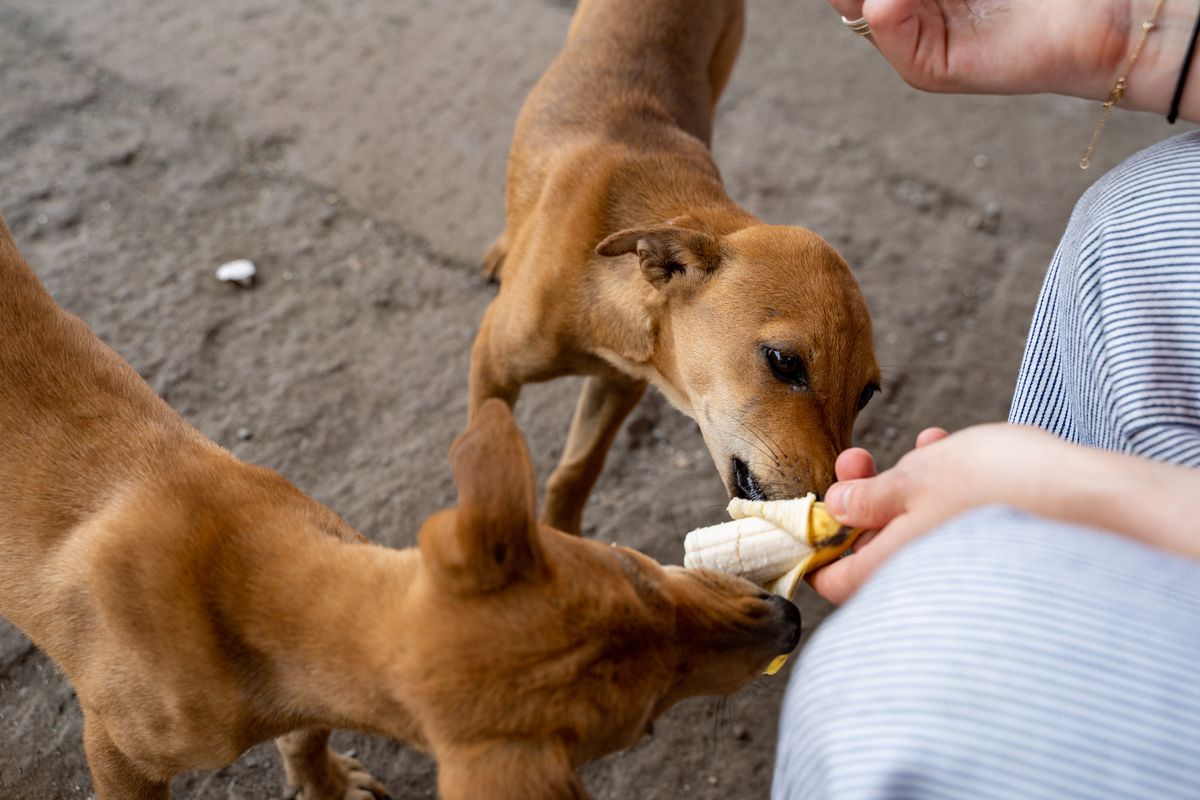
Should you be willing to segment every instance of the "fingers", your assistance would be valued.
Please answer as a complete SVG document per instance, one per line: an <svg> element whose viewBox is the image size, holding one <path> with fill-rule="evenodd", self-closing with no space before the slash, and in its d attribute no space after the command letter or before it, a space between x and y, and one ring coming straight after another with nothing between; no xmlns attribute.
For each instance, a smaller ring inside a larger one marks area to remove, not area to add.
<svg viewBox="0 0 1200 800"><path fill-rule="evenodd" d="M872 39L878 50L906 82L915 87L927 91L953 91L956 87L953 81L947 81L946 68L951 56L948 21L942 3L925 0L867 0L865 12L872 28Z"/></svg>
<svg viewBox="0 0 1200 800"><path fill-rule="evenodd" d="M863 17L863 12L864 0L830 0L831 6L842 16L850 20L856 20Z"/></svg>
<svg viewBox="0 0 1200 800"><path fill-rule="evenodd" d="M875 477L839 482L829 488L824 499L826 507L835 518L844 525L880 530L905 510L906 502L902 475L894 469Z"/></svg>
<svg viewBox="0 0 1200 800"><path fill-rule="evenodd" d="M812 588L832 603L841 604L851 597L899 548L916 536L917 529L909 523L908 518L901 516L871 540L869 547L856 548L854 553L817 570L807 577Z"/></svg>
<svg viewBox="0 0 1200 800"><path fill-rule="evenodd" d="M855 593L865 579L859 572L858 561L864 554L857 552L833 562L809 574L806 579L816 592L832 603L841 605Z"/></svg>
<svg viewBox="0 0 1200 800"><path fill-rule="evenodd" d="M838 481L846 481L874 477L878 472L873 458L869 452L862 448L851 448L844 451L838 456L835 466L835 471Z"/></svg>
<svg viewBox="0 0 1200 800"><path fill-rule="evenodd" d="M922 430L918 435L916 439L916 447L919 448L934 443L943 439L949 435L947 431L939 427L933 427Z"/></svg>
<svg viewBox="0 0 1200 800"><path fill-rule="evenodd" d="M831 6L847 20L866 19L870 27L870 33L867 38L906 81L915 87L929 91L952 91L955 86L938 77L935 65L948 59L947 42L948 22L941 3L930 0L830 0Z"/></svg>

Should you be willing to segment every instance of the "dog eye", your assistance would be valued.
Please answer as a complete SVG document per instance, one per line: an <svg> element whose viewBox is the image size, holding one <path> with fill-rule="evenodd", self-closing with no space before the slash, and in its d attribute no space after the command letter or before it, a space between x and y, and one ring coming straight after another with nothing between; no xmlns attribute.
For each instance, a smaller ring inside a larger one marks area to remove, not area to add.
<svg viewBox="0 0 1200 800"><path fill-rule="evenodd" d="M879 390L878 386L874 384L870 384L865 387L858 401L858 411L864 409L865 407Z"/></svg>
<svg viewBox="0 0 1200 800"><path fill-rule="evenodd" d="M781 380L799 388L807 388L809 383L803 360L797 355L772 348L763 348L764 356L772 372Z"/></svg>

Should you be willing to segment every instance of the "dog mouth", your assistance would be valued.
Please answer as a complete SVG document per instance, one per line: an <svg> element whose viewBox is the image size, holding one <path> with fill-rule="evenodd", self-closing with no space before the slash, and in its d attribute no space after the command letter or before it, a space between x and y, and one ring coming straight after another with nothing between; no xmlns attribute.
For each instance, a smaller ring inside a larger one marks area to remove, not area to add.
<svg viewBox="0 0 1200 800"><path fill-rule="evenodd" d="M732 465L734 496L743 499L756 501L767 499L766 494L746 463L735 456L732 460Z"/></svg>

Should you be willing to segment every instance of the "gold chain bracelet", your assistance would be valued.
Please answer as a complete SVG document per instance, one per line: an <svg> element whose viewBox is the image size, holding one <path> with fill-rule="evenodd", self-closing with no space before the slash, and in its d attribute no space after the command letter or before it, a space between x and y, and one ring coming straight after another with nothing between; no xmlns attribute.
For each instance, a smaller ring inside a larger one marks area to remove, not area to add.
<svg viewBox="0 0 1200 800"><path fill-rule="evenodd" d="M1123 99L1132 69L1139 58L1149 35L1157 26L1157 19L1166 0L1157 0L1150 17L1141 26L1142 32L1138 41L1130 56L1123 73L1117 80L1107 99L1103 104L1101 114L1085 153L1079 162L1079 166L1082 170L1086 170L1090 167L1092 154L1105 126L1109 112Z"/></svg>

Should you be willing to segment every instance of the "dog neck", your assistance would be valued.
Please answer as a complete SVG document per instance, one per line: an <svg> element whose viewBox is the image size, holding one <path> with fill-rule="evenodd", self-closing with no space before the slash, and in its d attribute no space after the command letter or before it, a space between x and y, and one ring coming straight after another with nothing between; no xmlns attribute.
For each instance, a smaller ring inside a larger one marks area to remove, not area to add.
<svg viewBox="0 0 1200 800"><path fill-rule="evenodd" d="M643 228L669 223L691 228L716 236L723 236L761 222L757 218L735 203L726 193L718 170L708 149L701 141L688 137L688 141L675 143L671 150L652 150L641 157L633 157L609 176L605 203L612 210L603 227L610 233L617 230ZM670 187L669 191L644 191L646 186Z"/></svg>
<svg viewBox="0 0 1200 800"><path fill-rule="evenodd" d="M421 566L418 549L397 550L365 543L349 543L346 536L331 536L321 527L311 525L279 535L283 549L272 547L275 557L261 562L250 550L246 577L234 578L246 588L238 600L244 610L237 621L248 651L262 653L276 708L280 709L280 732L295 727L295 723L353 729L422 744L421 733L404 701L406 673L412 651L406 634L413 625L408 603Z"/></svg>

